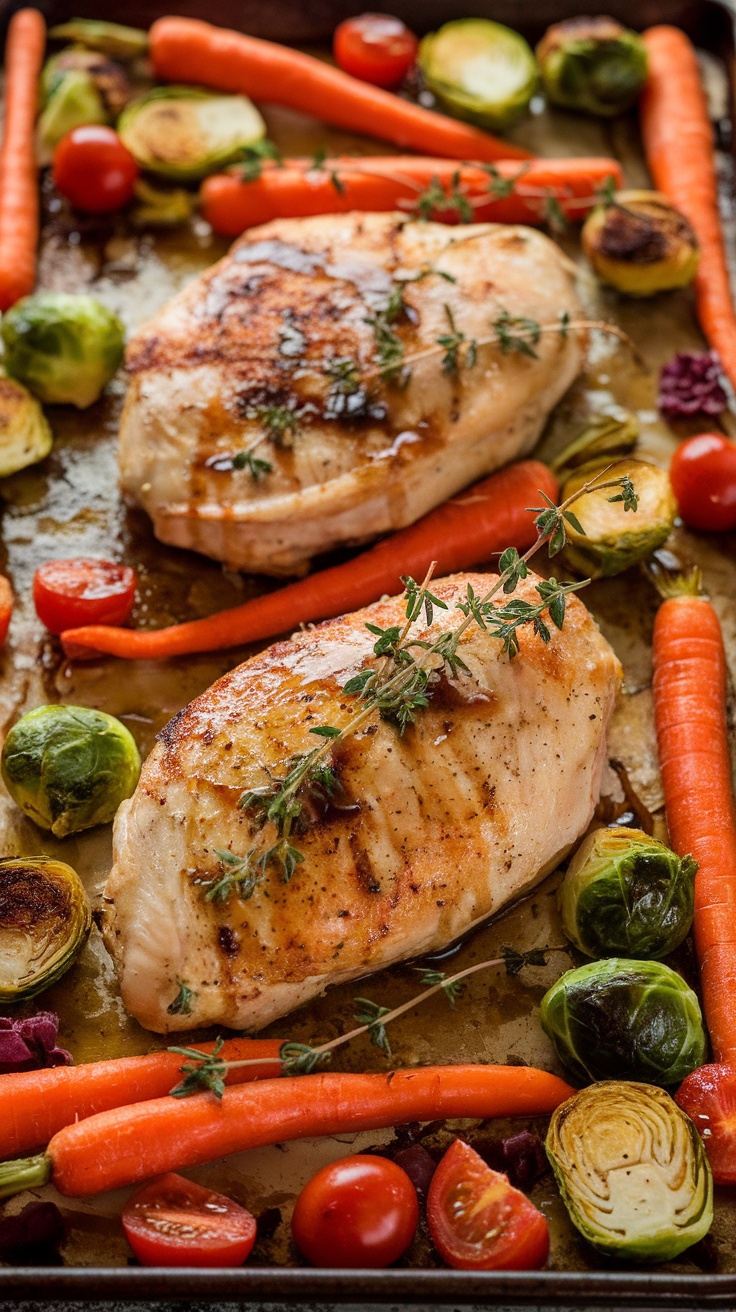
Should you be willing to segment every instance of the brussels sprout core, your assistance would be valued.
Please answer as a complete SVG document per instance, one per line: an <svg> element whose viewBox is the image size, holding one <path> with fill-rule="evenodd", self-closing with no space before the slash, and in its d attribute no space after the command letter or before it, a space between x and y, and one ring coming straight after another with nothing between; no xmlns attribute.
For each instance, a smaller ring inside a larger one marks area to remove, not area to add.
<svg viewBox="0 0 736 1312"><path fill-rule="evenodd" d="M665 846L640 830L612 826L596 830L587 837L572 860L559 891L559 902L564 932L580 951L593 958L618 955L634 958L659 958L673 951L685 937L692 923L694 904L694 878L698 865L690 856L680 858Z"/></svg>
<svg viewBox="0 0 736 1312"><path fill-rule="evenodd" d="M664 1091L647 1084L618 1081L593 1085L562 1104L552 1115L545 1148L572 1221L588 1242L605 1255L637 1261L663 1262L671 1260L706 1235L713 1221L713 1181L703 1147L693 1123Z"/></svg>
<svg viewBox="0 0 736 1312"><path fill-rule="evenodd" d="M425 81L440 103L449 113L487 127L501 129L510 125L526 110L537 86L538 71L532 50L519 34L501 24L483 18L455 19L424 38L420 44L418 62Z"/></svg>
<svg viewBox="0 0 736 1312"><path fill-rule="evenodd" d="M647 56L646 47L641 37L609 17L576 17L550 27L536 50L546 96L552 103L604 117L620 114L633 104L644 84L647 74Z"/></svg>
<svg viewBox="0 0 736 1312"><path fill-rule="evenodd" d="M18 301L3 318L0 330L5 349L5 363L8 373L26 385L43 403L69 403L84 409L97 400L104 387L123 361L124 329L118 317L96 298L85 294L47 292L26 297Z"/></svg>
<svg viewBox="0 0 736 1312"><path fill-rule="evenodd" d="M660 193L652 191L624 191L617 194L611 203L597 206L585 221L581 235L583 250L601 280L627 295L643 297L688 285L696 274L700 255L698 240L688 220Z"/></svg>
<svg viewBox="0 0 736 1312"><path fill-rule="evenodd" d="M614 958L590 963L565 973L546 993L540 1005L540 1018L543 1029L555 1046L559 1058L578 1081L618 1078L640 1080L666 1086L678 1083L705 1060L706 1042L698 999L681 976L660 962Z"/></svg>
<svg viewBox="0 0 736 1312"><path fill-rule="evenodd" d="M91 926L91 911L81 880L70 866L49 858L13 859L0 860L0 1003L10 1004L31 998L54 983L69 968L85 942Z"/></svg>
<svg viewBox="0 0 736 1312"><path fill-rule="evenodd" d="M85 707L50 705L37 708L21 718L8 733L2 753L2 775L11 797L27 816L42 828L61 837L112 820L121 802L132 794L138 781L141 761L135 741L126 727L111 715Z"/></svg>
<svg viewBox="0 0 736 1312"><path fill-rule="evenodd" d="M611 490L592 491L575 505L575 514L585 533L579 533L574 525L568 525L564 559L573 570L589 577L606 577L615 575L644 559L664 543L672 530L677 512L677 507L667 471L645 462L626 458L613 464L597 462L600 469L606 467L606 481L627 476L631 478L638 500L637 512L626 511L621 500L611 500ZM588 465L577 471L563 484L562 497L567 499L593 477L594 466Z"/></svg>

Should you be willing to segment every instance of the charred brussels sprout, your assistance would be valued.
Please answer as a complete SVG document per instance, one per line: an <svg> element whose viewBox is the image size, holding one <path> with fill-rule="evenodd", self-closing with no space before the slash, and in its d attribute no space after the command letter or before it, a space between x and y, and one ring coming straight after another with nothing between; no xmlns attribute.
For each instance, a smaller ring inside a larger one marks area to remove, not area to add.
<svg viewBox="0 0 736 1312"><path fill-rule="evenodd" d="M255 106L244 96L215 94L194 88L169 86L159 88L133 101L122 114L117 126L122 141L142 168L168 178L183 181L195 181L231 162L247 146L265 135L265 124Z"/></svg>
<svg viewBox="0 0 736 1312"><path fill-rule="evenodd" d="M0 860L0 1004L13 1004L33 997L59 979L71 965L86 941L91 925L91 910L84 888L77 873L65 863L47 858L12 858Z"/></svg>
<svg viewBox="0 0 736 1312"><path fill-rule="evenodd" d="M673 951L684 939L692 923L694 904L694 879L698 864L690 857L680 858L663 844L639 830L612 826L595 830L583 843L571 862L559 891L560 912L565 935L586 955L596 958L621 955L630 958L659 958Z"/></svg>
<svg viewBox="0 0 736 1312"><path fill-rule="evenodd" d="M584 253L600 279L627 296L642 297L686 286L693 280L699 263L699 243L689 221L660 193L652 191L624 191L616 194L612 202L597 206L586 219L581 236Z"/></svg>
<svg viewBox="0 0 736 1312"><path fill-rule="evenodd" d="M82 409L94 403L123 360L124 328L118 317L96 298L85 294L45 292L23 298L14 305L3 318L0 330L5 349L5 365L9 374L23 383L44 403L70 403Z"/></svg>
<svg viewBox="0 0 736 1312"><path fill-rule="evenodd" d="M30 819L59 838L111 820L121 802L132 794L138 780L141 762L136 743L127 728L113 716L89 708L64 705L48 705L37 708L21 718L8 733L2 753L2 775L11 797Z"/></svg>
<svg viewBox="0 0 736 1312"><path fill-rule="evenodd" d="M632 1079L666 1086L678 1083L704 1061L706 1044L698 998L678 974L660 962L613 958L590 963L565 973L543 997L540 1010L541 1024L566 1068L577 1080Z"/></svg>
<svg viewBox="0 0 736 1312"><path fill-rule="evenodd" d="M591 416L582 430L572 438L549 464L552 469L562 481L575 470L590 465L600 465L601 460L610 461L632 454L639 439L639 424L634 415L617 408L616 413L603 413Z"/></svg>
<svg viewBox="0 0 736 1312"><path fill-rule="evenodd" d="M667 471L643 461L627 458L611 465L598 463L599 470L606 469L606 481L628 476L633 484L638 501L637 511L627 511L624 504L611 489L591 491L575 505L575 515L584 532L580 533L573 524L568 526L563 558L574 571L590 577L607 577L615 575L644 559L664 543L672 530L677 513L677 507ZM594 476L595 469L590 464L576 472L563 484L562 498L568 498Z"/></svg>
<svg viewBox="0 0 736 1312"><path fill-rule="evenodd" d="M70 74L81 74L92 84L110 121L117 117L133 94L132 86L124 66L97 52L76 46L63 50L47 61L42 72L41 87L45 105L49 103L59 88Z"/></svg>
<svg viewBox="0 0 736 1312"><path fill-rule="evenodd" d="M141 29L102 20L74 18L51 29L48 34L51 39L77 42L85 47L102 53L112 59L126 62L145 54L148 48L148 34Z"/></svg>
<svg viewBox="0 0 736 1312"><path fill-rule="evenodd" d="M538 84L538 71L532 50L519 34L501 24L481 18L451 20L437 31L426 36L420 44L418 62L426 84L449 113L490 128L503 129L520 117L527 108Z"/></svg>
<svg viewBox="0 0 736 1312"><path fill-rule="evenodd" d="M5 477L44 459L51 450L53 442L52 432L38 401L17 381L0 376L0 477Z"/></svg>
<svg viewBox="0 0 736 1312"><path fill-rule="evenodd" d="M40 116L38 126L40 143L50 158L52 150L64 136L78 127L93 124L105 124L109 122L109 114L93 81L84 71L70 71L59 79Z"/></svg>
<svg viewBox="0 0 736 1312"><path fill-rule="evenodd" d="M630 108L644 85L647 74L647 54L645 44L640 36L609 17L576 17L551 26L535 50L546 95L551 103L605 117L615 116Z"/></svg>
<svg viewBox="0 0 736 1312"><path fill-rule="evenodd" d="M703 1145L693 1124L665 1091L647 1084L617 1081L592 1085L561 1105L552 1115L545 1145L560 1191L574 1225L592 1246L607 1256L645 1262L668 1262L706 1235L713 1221L713 1182Z"/></svg>

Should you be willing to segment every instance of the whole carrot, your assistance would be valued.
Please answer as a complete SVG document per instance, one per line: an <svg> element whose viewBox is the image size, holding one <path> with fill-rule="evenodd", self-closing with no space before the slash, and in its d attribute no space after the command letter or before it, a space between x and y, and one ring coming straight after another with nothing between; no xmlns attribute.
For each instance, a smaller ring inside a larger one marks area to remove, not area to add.
<svg viewBox="0 0 736 1312"><path fill-rule="evenodd" d="M0 1159L29 1150L45 1143L63 1127L102 1111L165 1096L176 1082L183 1058L171 1052L163 1051L147 1055L128 1057L71 1066L0 1075ZM227 1072L227 1081L232 1084L277 1076L281 1068L279 1061L280 1040L231 1039L222 1044L220 1055L224 1062L263 1058L261 1067L236 1067ZM203 1044L200 1050L210 1052L215 1045Z"/></svg>
<svg viewBox="0 0 736 1312"><path fill-rule="evenodd" d="M257 101L275 102L320 118L332 125L383 139L403 147L450 158L489 161L503 158L530 159L530 154L473 127L404 100L391 93L364 82L305 53L191 18L165 17L157 20L150 29L150 52L157 77L177 83L198 83L221 91L245 94Z"/></svg>
<svg viewBox="0 0 736 1312"><path fill-rule="evenodd" d="M698 318L706 338L719 355L725 372L736 387L736 324L719 211L712 128L695 52L687 36L676 27L656 26L643 33L649 56L649 76L640 102L642 137L650 171L656 185L690 221L700 243L700 260L695 282Z"/></svg>
<svg viewBox="0 0 736 1312"><path fill-rule="evenodd" d="M305 160L286 160L283 167L265 167L258 178L244 182L236 172L212 175L203 182L200 192L203 216L220 235L237 236L247 228L278 218L355 211L392 211L398 209L417 214L419 199L425 208L430 204L428 188L439 189L440 200L425 216L438 221L454 222L463 217L479 222L544 224L551 199L555 199L566 219L582 220L593 206L609 178L616 189L623 184L620 165L612 159L585 158L537 160L525 165L515 160L500 160L491 175L481 165L457 165L452 161L434 158L406 156L386 157L376 156L363 159L339 158L324 161L317 171Z"/></svg>
<svg viewBox="0 0 736 1312"><path fill-rule="evenodd" d="M34 127L38 104L38 83L45 47L46 29L44 19L38 10L29 8L17 11L9 22L5 54L4 134L0 159L0 310L5 311L19 299L33 290L36 277L36 259L39 231L38 175L34 149Z"/></svg>
<svg viewBox="0 0 736 1312"><path fill-rule="evenodd" d="M72 658L102 652L126 659L162 659L200 651L221 650L274 636L303 622L331 617L369 604L385 593L393 594L400 589L402 574L422 578L433 559L438 577L486 561L509 545L523 551L535 542L537 534L529 507L537 503L540 491L555 501L559 490L554 474L538 461L524 461L507 467L476 484L411 525L349 561L314 574L278 590L209 617L150 632L140 632L109 626L89 626L65 631L61 636L66 654Z"/></svg>
<svg viewBox="0 0 736 1312"><path fill-rule="evenodd" d="M560 1078L532 1067L468 1065L406 1069L386 1074L318 1074L262 1081L257 1088L246 1086L227 1090L219 1101L206 1092L175 1102L169 1097L101 1113L59 1131L42 1156L0 1165L0 1197L50 1180L66 1196L90 1196L165 1172L210 1161L236 1152L301 1138L377 1129L409 1122L451 1118L526 1116L548 1114L575 1092Z"/></svg>
<svg viewBox="0 0 736 1312"><path fill-rule="evenodd" d="M726 663L720 622L710 602L702 596L681 594L665 599L656 616L653 641L654 693L657 737L671 843L679 855L692 854L700 865L695 880L694 940L700 967L703 1003L716 1061L736 1061L736 813L732 791L726 715Z"/></svg>

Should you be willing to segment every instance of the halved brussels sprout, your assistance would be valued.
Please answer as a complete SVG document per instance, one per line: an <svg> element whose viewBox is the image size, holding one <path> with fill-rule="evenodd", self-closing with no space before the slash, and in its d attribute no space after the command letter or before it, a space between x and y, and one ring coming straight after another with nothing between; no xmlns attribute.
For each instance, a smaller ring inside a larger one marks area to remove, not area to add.
<svg viewBox="0 0 736 1312"><path fill-rule="evenodd" d="M52 431L38 401L16 380L0 376L0 477L5 477L44 459L52 449L53 441Z"/></svg>
<svg viewBox="0 0 736 1312"><path fill-rule="evenodd" d="M140 29L102 20L74 18L51 29L48 34L50 39L77 42L93 50L99 51L111 58L126 61L132 60L146 53L148 46L148 33Z"/></svg>
<svg viewBox="0 0 736 1312"><path fill-rule="evenodd" d="M546 1140L546 1151L572 1222L594 1248L605 1255L634 1261L667 1262L707 1235L713 1220L713 1182L703 1145L692 1122L664 1090L649 1085L618 1080L589 1086L561 1105L552 1115Z"/></svg>
<svg viewBox="0 0 736 1312"><path fill-rule="evenodd" d="M133 793L139 777L141 762L135 741L127 728L113 716L90 708L67 705L45 705L27 713L9 731L2 751L2 776L12 798L28 817L41 827L60 837L112 820L121 802Z"/></svg>
<svg viewBox="0 0 736 1312"><path fill-rule="evenodd" d="M38 120L39 144L48 155L63 137L76 128L90 124L108 124L109 116L93 80L87 73L72 70L65 74L58 82Z"/></svg>
<svg viewBox="0 0 736 1312"><path fill-rule="evenodd" d="M41 88L45 106L69 73L78 73L86 75L92 83L111 121L117 117L133 95L132 86L124 67L100 53L76 45L65 49L51 57L44 66L41 78Z"/></svg>
<svg viewBox="0 0 736 1312"><path fill-rule="evenodd" d="M124 346L124 328L119 318L101 302L90 295L55 292L44 292L22 298L3 317L0 330L5 349L4 360L8 373L25 384L42 401L48 403L70 403L81 409L90 406L98 399L104 387L122 362Z"/></svg>
<svg viewBox="0 0 736 1312"><path fill-rule="evenodd" d="M520 117L528 107L538 83L538 70L532 50L518 33L499 23L483 18L454 19L422 39L419 49L418 61L424 80L444 109L456 116L490 128L503 129Z"/></svg>
<svg viewBox="0 0 736 1312"><path fill-rule="evenodd" d="M135 182L135 193L136 203L129 216L132 222L137 226L149 226L167 228L175 227L187 222L193 215L196 204L196 198L191 192L182 188L155 188L141 176Z"/></svg>
<svg viewBox="0 0 736 1312"><path fill-rule="evenodd" d="M584 253L601 280L628 296L643 297L689 285L696 273L700 254L698 239L688 220L663 194L653 191L638 190L618 192L612 202L596 206L584 223L581 236Z"/></svg>
<svg viewBox="0 0 736 1312"><path fill-rule="evenodd" d="M583 535L572 525L567 526L567 540L562 554L570 569L590 577L607 577L615 575L644 559L664 543L672 530L677 513L677 507L667 471L643 461L627 459L611 464L598 462L599 470L606 469L605 482L627 476L633 484L638 500L637 512L626 511L622 500L610 500L618 495L615 489L593 490L575 503L574 512L583 530ZM561 497L567 498L592 479L596 472L591 464L575 472L564 484Z"/></svg>
<svg viewBox="0 0 736 1312"><path fill-rule="evenodd" d="M704 1061L706 1042L698 999L681 976L660 962L612 958L590 963L567 972L547 991L540 1005L540 1022L566 1068L580 1081L619 1078L645 1081L664 1086L676 1084Z"/></svg>
<svg viewBox="0 0 736 1312"><path fill-rule="evenodd" d="M535 50L548 100L555 104L605 117L621 114L634 103L646 80L648 64L646 46L640 36L609 17L581 17L566 20L550 27Z"/></svg>
<svg viewBox="0 0 736 1312"><path fill-rule="evenodd" d="M684 940L692 922L694 907L694 878L699 865L689 856L682 858L641 830L612 826L595 830L586 838L570 863L558 894L563 931L578 949L590 957L623 956L629 958L660 958L674 950Z"/></svg>
<svg viewBox="0 0 736 1312"><path fill-rule="evenodd" d="M42 858L11 858L0 860L0 1003L11 1004L32 998L58 980L72 964L85 942L91 928L91 910L82 882L74 870L63 862Z"/></svg>
<svg viewBox="0 0 736 1312"><path fill-rule="evenodd" d="M241 95L219 95L186 86L159 87L128 105L117 124L120 137L142 168L169 178L185 181L195 181L233 161L244 148L265 135L265 123L251 101Z"/></svg>
<svg viewBox="0 0 736 1312"><path fill-rule="evenodd" d="M552 470L563 480L573 471L586 465L598 464L603 460L608 461L631 454L636 447L639 437L639 424L635 416L623 410L619 410L615 413L602 413L591 417L580 432L568 443L550 463Z"/></svg>

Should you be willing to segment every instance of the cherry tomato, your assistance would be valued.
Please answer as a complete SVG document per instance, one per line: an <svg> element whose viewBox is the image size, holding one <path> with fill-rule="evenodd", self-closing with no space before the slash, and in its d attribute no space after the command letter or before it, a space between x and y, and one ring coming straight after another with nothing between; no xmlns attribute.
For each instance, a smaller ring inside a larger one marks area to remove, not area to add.
<svg viewBox="0 0 736 1312"><path fill-rule="evenodd" d="M736 445L720 433L706 433L692 437L680 445L671 461L670 478L682 519L691 528L707 531L724 531L736 528Z"/></svg>
<svg viewBox="0 0 736 1312"><path fill-rule="evenodd" d="M384 88L392 88L398 86L415 60L419 41L400 19L384 14L366 13L359 16L345 20L336 29L333 40L333 54L340 68L357 78Z"/></svg>
<svg viewBox="0 0 736 1312"><path fill-rule="evenodd" d="M520 1191L511 1186L506 1176L492 1170L468 1144L458 1138L444 1155L432 1179L427 1200L427 1216L432 1239L444 1261L452 1267L470 1270L533 1270L545 1265L549 1250L549 1237L547 1220Z"/></svg>
<svg viewBox="0 0 736 1312"><path fill-rule="evenodd" d="M9 580L4 576L0 574L0 647L4 646L7 637L14 604L14 599L12 589Z"/></svg>
<svg viewBox="0 0 736 1312"><path fill-rule="evenodd" d="M93 213L106 213L121 208L132 199L139 168L134 158L111 127L100 125L88 125L76 128L63 137L55 149L53 157L53 179L58 191L77 209Z"/></svg>
<svg viewBox="0 0 736 1312"><path fill-rule="evenodd" d="M320 1267L375 1268L388 1266L399 1258L412 1243L418 1223L418 1203L415 1189L406 1173L391 1160L376 1156L356 1155L335 1162L320 1170L308 1183L298 1197L292 1219L292 1233L297 1246L313 1265Z"/></svg>
<svg viewBox="0 0 736 1312"><path fill-rule="evenodd" d="M196 1184L174 1173L169 1173L146 1184L131 1197L122 1214L122 1223L128 1242L141 1263L147 1266L208 1267L236 1267L243 1263L252 1249L256 1235L256 1221L250 1212L227 1197Z"/></svg>
<svg viewBox="0 0 736 1312"><path fill-rule="evenodd" d="M703 1140L715 1182L719 1184L736 1184L736 1069L725 1065L710 1063L697 1069L683 1081L676 1095L676 1101L693 1121Z"/></svg>
<svg viewBox="0 0 736 1312"><path fill-rule="evenodd" d="M82 557L47 562L36 570L33 587L34 603L38 616L51 633L58 634L68 629L90 624L121 625L128 619L134 601L137 577L131 567L103 560Z"/></svg>

